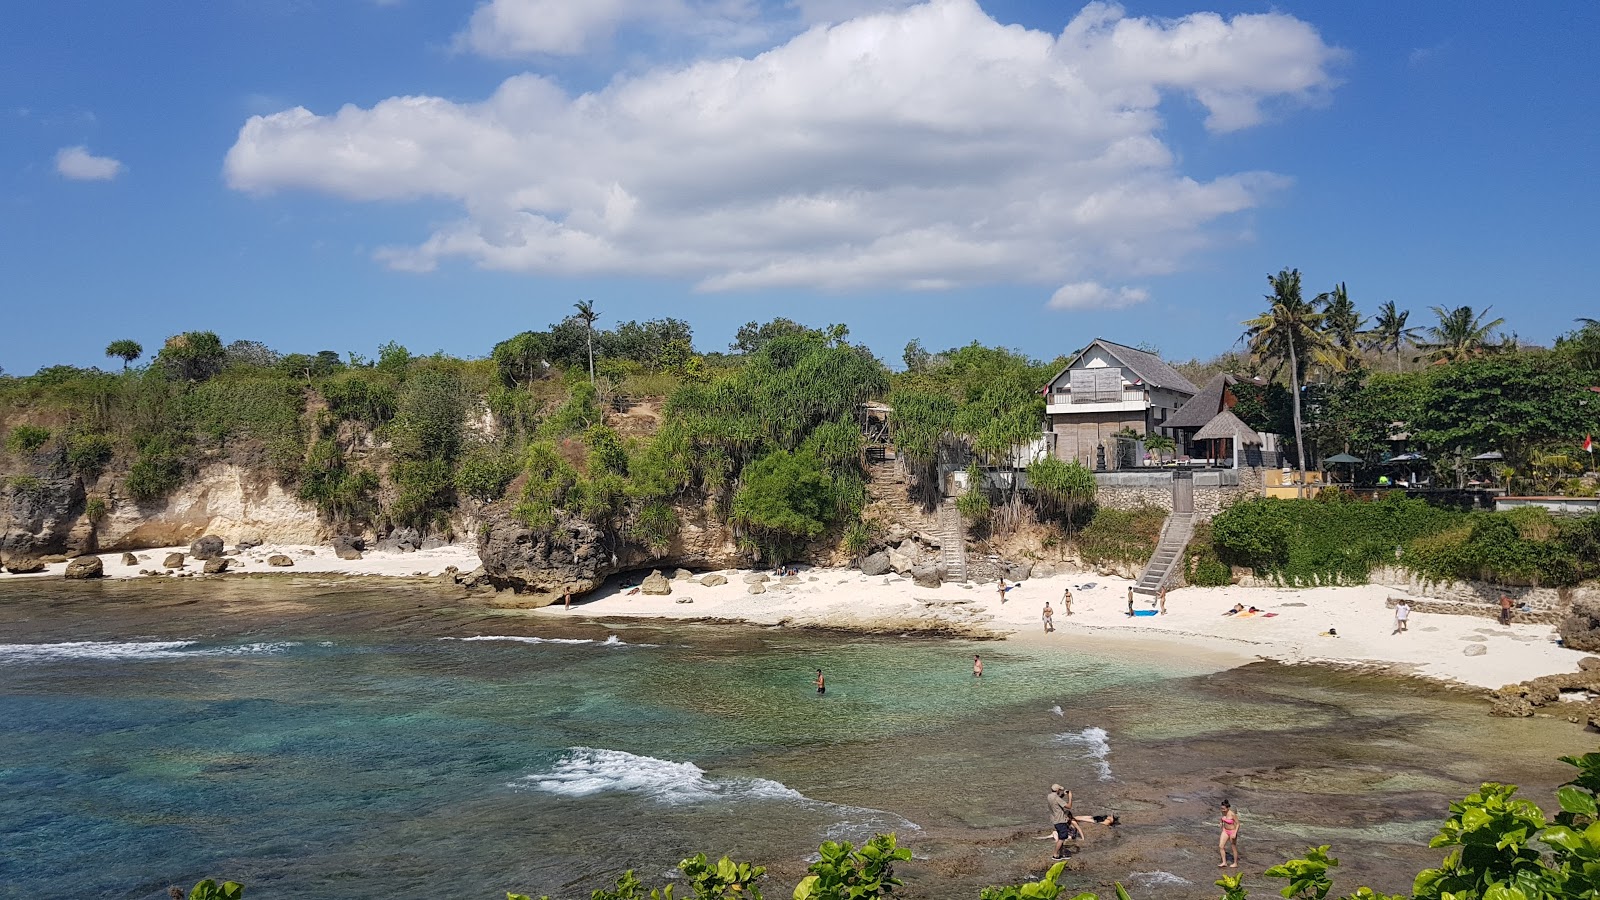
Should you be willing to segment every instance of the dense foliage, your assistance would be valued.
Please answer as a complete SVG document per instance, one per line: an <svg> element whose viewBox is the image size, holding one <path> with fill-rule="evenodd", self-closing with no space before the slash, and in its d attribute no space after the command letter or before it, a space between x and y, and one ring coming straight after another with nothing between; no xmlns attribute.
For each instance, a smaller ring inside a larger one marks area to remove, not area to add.
<svg viewBox="0 0 1600 900"><path fill-rule="evenodd" d="M1325 491L1313 500L1255 499L1235 503L1211 522L1210 541L1220 562L1250 567L1261 576L1289 585L1304 586L1365 583L1374 567L1398 564L1428 580L1474 579L1510 583L1563 586L1600 575L1600 517L1559 518L1538 507L1501 512L1461 512L1394 495L1377 502L1361 501L1339 491Z"/></svg>

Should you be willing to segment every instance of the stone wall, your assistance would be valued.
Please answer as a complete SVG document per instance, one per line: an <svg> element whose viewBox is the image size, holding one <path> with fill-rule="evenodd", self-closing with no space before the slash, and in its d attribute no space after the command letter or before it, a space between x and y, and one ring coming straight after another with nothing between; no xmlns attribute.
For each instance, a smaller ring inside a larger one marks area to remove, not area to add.
<svg viewBox="0 0 1600 900"><path fill-rule="evenodd" d="M1487 603L1388 597L1385 605L1392 610L1403 598L1415 612L1438 614L1463 615L1498 620L1500 612L1498 601L1492 604ZM1565 611L1553 609L1537 609L1533 611L1513 610L1512 623L1557 625L1565 615Z"/></svg>
<svg viewBox="0 0 1600 900"><path fill-rule="evenodd" d="M1100 478L1095 502L1108 508L1130 510L1145 506L1153 506L1170 512L1173 506L1170 472L1158 470L1147 473L1118 473L1114 478ZM1230 471L1236 473L1238 484L1204 484L1198 475L1193 490L1195 521L1208 521L1228 506L1240 499L1261 495L1264 471L1259 468L1242 468ZM1232 479L1219 477L1225 473L1216 472L1218 482Z"/></svg>
<svg viewBox="0 0 1600 900"><path fill-rule="evenodd" d="M1429 582L1402 568L1387 566L1373 570L1370 577L1372 583L1392 586L1417 596L1460 603L1483 604L1491 608L1493 615L1498 616L1500 595L1505 594L1519 605L1526 604L1537 612L1564 612L1576 601L1600 602L1600 584L1592 582L1572 587L1558 588L1499 585L1477 581Z"/></svg>

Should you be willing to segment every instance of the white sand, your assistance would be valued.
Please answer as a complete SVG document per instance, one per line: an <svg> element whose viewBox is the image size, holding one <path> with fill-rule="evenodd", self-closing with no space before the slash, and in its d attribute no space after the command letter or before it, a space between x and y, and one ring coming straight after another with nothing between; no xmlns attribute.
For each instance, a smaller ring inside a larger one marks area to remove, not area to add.
<svg viewBox="0 0 1600 900"><path fill-rule="evenodd" d="M648 596L610 585L575 601L570 612L558 604L530 612L536 617L583 616L723 620L755 624L893 631L933 630L992 635L1067 648L1089 642L1206 659L1221 666L1255 659L1379 666L1438 680L1491 688L1544 675L1575 670L1584 654L1557 646L1552 626L1515 624L1504 628L1489 618L1412 612L1408 633L1394 634L1394 616L1384 600L1407 592L1383 585L1311 589L1243 588L1185 588L1169 592L1166 616L1126 617L1128 580L1077 573L1029 580L1012 589L1002 605L995 584L918 588L908 579L893 575L870 577L848 569L804 569L795 586L768 582L766 594L749 595L742 571L723 571L730 583L710 588L693 581L674 581L671 596ZM368 551L361 560L340 560L329 546L263 545L236 556L247 573L437 576L449 565L467 573L480 565L473 546L455 545L410 553ZM139 565L123 566L120 553L100 553L106 578L134 578L140 568L157 569L168 552L187 552L186 547L138 551ZM1236 602L1278 615L1241 618L1221 615ZM1044 635L1039 617L1046 599L1055 607L1056 633ZM265 559L276 552L293 558L294 567L270 568ZM1063 588L1073 586L1073 616L1066 616L1060 605ZM61 577L66 564L57 562L35 577ZM1463 650L1474 643L1486 647L1486 655L1469 657ZM1136 594L1136 609L1151 609L1148 598ZM1320 636L1332 626L1340 637ZM191 560L189 570L198 572L201 564Z"/></svg>
<svg viewBox="0 0 1600 900"><path fill-rule="evenodd" d="M727 585L708 588L694 581L674 581L672 596L629 595L625 589L607 588L576 601L569 613L558 605L536 611L539 616L581 615L681 619L701 618L771 624L890 630L947 626L970 632L984 630L1033 643L1056 643L1064 649L1109 639L1124 648L1133 640L1149 644L1151 652L1201 655L1234 654L1236 658L1375 666L1461 684L1491 688L1547 674L1574 671L1584 654L1557 646L1551 625L1499 626L1492 618L1412 612L1407 633L1394 634L1394 613L1384 605L1387 597L1406 595L1401 589L1378 585L1311 589L1239 588L1186 588L1168 592L1166 615L1127 617L1127 580L1080 573L1029 580L1012 589L1002 605L995 584L922 588L894 575L869 577L851 570L813 569L800 572L801 583L750 596L742 572L726 571ZM1240 618L1221 614L1238 602L1278 615ZM1059 602L1064 588L1092 583L1095 588L1074 588L1073 616L1064 616ZM1040 614L1046 599L1055 607L1055 634L1044 635ZM1485 656L1465 656L1464 649L1474 643L1487 647ZM1135 609L1151 609L1149 599L1136 594ZM1332 626L1340 637L1320 636Z"/></svg>

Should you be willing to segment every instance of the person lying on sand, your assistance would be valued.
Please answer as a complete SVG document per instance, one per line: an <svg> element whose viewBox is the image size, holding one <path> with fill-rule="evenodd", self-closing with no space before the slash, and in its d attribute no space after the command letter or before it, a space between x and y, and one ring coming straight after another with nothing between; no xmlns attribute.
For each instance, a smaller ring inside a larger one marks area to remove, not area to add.
<svg viewBox="0 0 1600 900"><path fill-rule="evenodd" d="M1235 615L1245 611L1245 606L1241 603L1236 603L1233 607L1223 613L1224 616Z"/></svg>
<svg viewBox="0 0 1600 900"><path fill-rule="evenodd" d="M1331 627L1327 630L1319 633L1319 636L1339 637L1339 636L1335 628Z"/></svg>

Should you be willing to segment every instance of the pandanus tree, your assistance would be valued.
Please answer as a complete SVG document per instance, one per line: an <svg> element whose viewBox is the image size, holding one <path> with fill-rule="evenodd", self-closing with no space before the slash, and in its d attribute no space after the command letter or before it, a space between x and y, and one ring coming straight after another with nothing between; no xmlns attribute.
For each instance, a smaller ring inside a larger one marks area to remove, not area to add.
<svg viewBox="0 0 1600 900"><path fill-rule="evenodd" d="M1407 325L1409 311L1398 310L1394 301L1386 301L1379 309L1372 329L1367 334L1369 349L1383 353L1394 352L1396 372L1400 370L1402 346L1408 343L1415 344L1419 329Z"/></svg>
<svg viewBox="0 0 1600 900"><path fill-rule="evenodd" d="M1497 351L1501 347L1495 331L1504 323L1503 317L1484 322L1492 307L1476 314L1470 306L1464 305L1453 309L1438 307L1431 308L1439 320L1438 325L1428 327L1425 332L1429 340L1419 345L1431 362L1438 364L1457 362Z"/></svg>
<svg viewBox="0 0 1600 900"><path fill-rule="evenodd" d="M1265 295L1270 305L1262 314L1243 323L1248 327L1245 336L1252 355L1277 372L1287 367L1291 384L1296 454L1298 462L1300 491L1303 492L1306 467L1300 394L1305 369L1314 354L1325 351L1330 342L1322 330L1325 317L1314 302L1303 300L1299 269L1283 269L1275 276L1267 276L1272 293Z"/></svg>
<svg viewBox="0 0 1600 900"><path fill-rule="evenodd" d="M120 339L112 342L106 347L105 354L108 358L119 358L123 360L124 371L127 371L129 364L143 354L143 346L133 339Z"/></svg>

